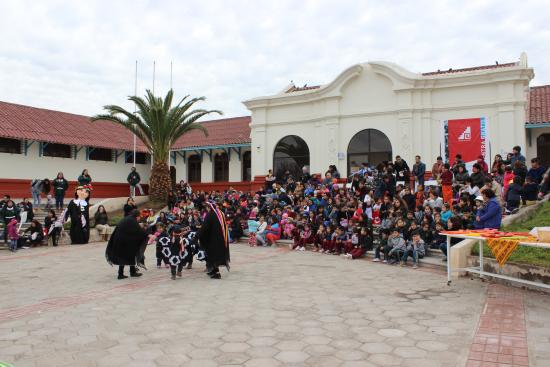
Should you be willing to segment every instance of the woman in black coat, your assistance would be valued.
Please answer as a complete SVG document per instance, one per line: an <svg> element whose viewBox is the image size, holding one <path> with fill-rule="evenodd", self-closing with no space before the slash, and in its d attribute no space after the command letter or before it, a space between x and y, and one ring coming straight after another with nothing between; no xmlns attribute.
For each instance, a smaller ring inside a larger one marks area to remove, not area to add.
<svg viewBox="0 0 550 367"><path fill-rule="evenodd" d="M143 274L137 272L136 265L140 266L145 268L144 261L144 254L147 242L147 232L139 225L140 214L138 210L133 210L118 223L108 243L105 254L107 262L112 265L119 265L118 274L118 279L124 279L128 277L124 275L124 266L130 266L130 276L134 277L138 277Z"/></svg>
<svg viewBox="0 0 550 367"><path fill-rule="evenodd" d="M79 186L77 186L75 194L75 198L68 204L64 218L65 222L69 217L71 221L70 233L71 244L87 244L89 240L89 189Z"/></svg>
<svg viewBox="0 0 550 367"><path fill-rule="evenodd" d="M230 256L229 252L228 229L224 214L213 203L206 202L207 213L198 234L201 247L206 252L206 264L209 276L214 279L220 279L219 266L225 266L229 269Z"/></svg>

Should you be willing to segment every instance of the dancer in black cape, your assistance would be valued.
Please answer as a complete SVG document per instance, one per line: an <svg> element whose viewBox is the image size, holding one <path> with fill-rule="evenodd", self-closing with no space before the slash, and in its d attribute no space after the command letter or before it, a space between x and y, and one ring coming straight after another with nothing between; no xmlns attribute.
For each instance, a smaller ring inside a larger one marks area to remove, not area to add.
<svg viewBox="0 0 550 367"><path fill-rule="evenodd" d="M202 225L198 233L201 247L204 251L206 256L206 263L208 274L212 279L220 279L221 277L219 270L219 266L226 266L229 271L230 257L228 235L228 227L223 213L219 210L215 204L208 202L206 206L207 212Z"/></svg>
<svg viewBox="0 0 550 367"><path fill-rule="evenodd" d="M87 244L89 240L89 202L90 186L78 186L75 191L75 197L68 205L63 218L66 221L69 217L71 222L70 231L71 244Z"/></svg>
<svg viewBox="0 0 550 367"><path fill-rule="evenodd" d="M143 275L137 271L136 265L145 269L144 258L144 254L147 243L147 232L140 226L139 221L140 214L138 210L133 210L130 214L122 219L117 225L108 243L105 255L108 263L112 265L119 265L118 274L118 279L124 279L128 277L124 275L124 266L130 266L130 276L135 277Z"/></svg>

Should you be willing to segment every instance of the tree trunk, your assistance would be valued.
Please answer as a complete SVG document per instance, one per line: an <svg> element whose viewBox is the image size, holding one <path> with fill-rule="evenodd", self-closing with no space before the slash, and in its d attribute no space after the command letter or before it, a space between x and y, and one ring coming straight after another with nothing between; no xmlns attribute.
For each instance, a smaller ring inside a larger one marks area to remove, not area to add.
<svg viewBox="0 0 550 367"><path fill-rule="evenodd" d="M168 193L171 188L171 181L168 166L166 162L154 162L151 172L149 192L150 200L163 203L167 202Z"/></svg>

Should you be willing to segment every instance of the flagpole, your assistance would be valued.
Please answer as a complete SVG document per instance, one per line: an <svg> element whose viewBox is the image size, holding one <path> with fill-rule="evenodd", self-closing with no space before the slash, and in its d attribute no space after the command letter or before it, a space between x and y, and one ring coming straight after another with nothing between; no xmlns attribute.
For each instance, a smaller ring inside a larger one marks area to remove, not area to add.
<svg viewBox="0 0 550 367"><path fill-rule="evenodd" d="M135 134L133 134L133 167L137 166L136 165L136 151L137 139ZM136 59L135 66L135 81L134 96L137 96L137 78L138 66L138 62ZM137 110L137 106L134 102L134 115L136 114Z"/></svg>

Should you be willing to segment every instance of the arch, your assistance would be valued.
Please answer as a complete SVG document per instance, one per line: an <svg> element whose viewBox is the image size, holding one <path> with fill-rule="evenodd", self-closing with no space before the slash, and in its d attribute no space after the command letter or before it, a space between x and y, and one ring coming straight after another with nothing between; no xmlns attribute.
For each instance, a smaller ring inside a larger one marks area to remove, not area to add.
<svg viewBox="0 0 550 367"><path fill-rule="evenodd" d="M347 163L348 175L360 169L363 162L367 162L371 165L375 166L384 161L391 161L392 157L392 147L389 139L382 131L375 129L364 129L355 134L349 142L347 152Z"/></svg>
<svg viewBox="0 0 550 367"><path fill-rule="evenodd" d="M281 178L287 169L296 179L302 175L302 168L305 166L309 166L310 162L310 152L307 144L301 137L294 135L288 135L279 140L275 147L273 157L273 172L277 178Z"/></svg>
<svg viewBox="0 0 550 367"><path fill-rule="evenodd" d="M213 159L214 165L213 163L214 175L214 182L225 182L229 181L229 158L226 152L216 153Z"/></svg>
<svg viewBox="0 0 550 367"><path fill-rule="evenodd" d="M201 182L201 168L202 164L200 155L194 154L196 155L191 155L187 160L187 181L190 182Z"/></svg>
<svg viewBox="0 0 550 367"><path fill-rule="evenodd" d="M245 181L250 181L252 180L251 171L251 151L247 151L243 153L242 160L242 180Z"/></svg>
<svg viewBox="0 0 550 367"><path fill-rule="evenodd" d="M545 133L537 136L537 156L540 160L541 165L545 167L550 167L550 133Z"/></svg>

